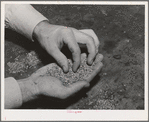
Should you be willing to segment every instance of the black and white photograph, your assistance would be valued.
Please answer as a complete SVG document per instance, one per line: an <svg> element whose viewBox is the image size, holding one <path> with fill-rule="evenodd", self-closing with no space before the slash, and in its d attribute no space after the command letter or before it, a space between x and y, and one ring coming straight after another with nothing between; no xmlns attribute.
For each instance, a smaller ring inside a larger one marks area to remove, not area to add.
<svg viewBox="0 0 149 122"><path fill-rule="evenodd" d="M127 120L148 120L148 65L148 2L143 1L129 2L130 1L122 2L97 2L86 1L82 2L76 1L70 2L55 2L51 1L45 2L28 2L4 1L0 3L2 7L1 14L1 88L2 119L5 120L89 120L115 120L127 118ZM57 115L62 115L59 117L55 116ZM46 113L41 113L41 111Z"/></svg>

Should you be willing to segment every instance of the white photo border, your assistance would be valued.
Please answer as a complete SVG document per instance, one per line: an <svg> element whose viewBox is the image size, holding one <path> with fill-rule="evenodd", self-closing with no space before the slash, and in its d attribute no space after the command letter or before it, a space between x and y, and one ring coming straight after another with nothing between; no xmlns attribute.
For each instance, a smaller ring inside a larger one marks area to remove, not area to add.
<svg viewBox="0 0 149 122"><path fill-rule="evenodd" d="M148 2L146 1L41 1L2 1L1 4L1 120L4 121L42 121L56 121L65 120L72 121L70 120L77 121L81 121L79 120L86 121L84 120L91 121L98 121L102 120L103 121L114 120L118 121L125 120L129 121L130 120L136 121L135 120L139 121L143 120L144 121L148 120ZM145 67L144 65L145 71L145 109L143 110L58 110L60 109L54 110L56 109L43 110L33 109L29 110L23 109L24 110L17 109L19 110L14 110L4 109L4 73L5 69L4 64L4 20L5 4L10 4L8 3L15 4L57 4L61 5L63 4L67 5L72 4L78 5L82 4L91 5L145 5L145 51L144 49L145 55ZM81 111L80 113L77 111Z"/></svg>

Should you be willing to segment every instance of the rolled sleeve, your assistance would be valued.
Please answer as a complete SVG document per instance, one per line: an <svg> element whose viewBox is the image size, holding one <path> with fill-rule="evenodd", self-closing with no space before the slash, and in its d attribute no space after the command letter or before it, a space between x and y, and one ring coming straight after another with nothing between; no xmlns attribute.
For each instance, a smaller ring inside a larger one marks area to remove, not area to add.
<svg viewBox="0 0 149 122"><path fill-rule="evenodd" d="M5 100L5 109L17 108L21 106L22 104L22 96L21 91L19 85L15 79L11 77L7 78L5 80L5 85L4 89L5 87L4 91L5 97L4 96Z"/></svg>
<svg viewBox="0 0 149 122"><path fill-rule="evenodd" d="M6 4L5 7L5 24L7 24L6 27L9 27L13 29L17 32L25 36L29 39L33 41L32 37L33 31L37 24L42 21L47 20L49 20L45 17L30 5L28 4Z"/></svg>

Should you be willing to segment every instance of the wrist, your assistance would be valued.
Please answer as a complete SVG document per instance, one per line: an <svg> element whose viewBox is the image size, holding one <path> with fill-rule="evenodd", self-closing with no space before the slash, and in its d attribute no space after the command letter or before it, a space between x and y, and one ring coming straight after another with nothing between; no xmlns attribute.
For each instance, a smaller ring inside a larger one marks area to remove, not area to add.
<svg viewBox="0 0 149 122"><path fill-rule="evenodd" d="M33 35L32 36L34 40L39 40L40 35L41 35L45 30L46 32L45 27L48 27L50 25L48 21L49 20L45 20L40 22L35 26L35 27L33 31Z"/></svg>
<svg viewBox="0 0 149 122"><path fill-rule="evenodd" d="M39 94L35 86L35 85L30 78L28 78L24 79L18 80L18 83L21 90L22 96L22 102L24 103L38 98Z"/></svg>

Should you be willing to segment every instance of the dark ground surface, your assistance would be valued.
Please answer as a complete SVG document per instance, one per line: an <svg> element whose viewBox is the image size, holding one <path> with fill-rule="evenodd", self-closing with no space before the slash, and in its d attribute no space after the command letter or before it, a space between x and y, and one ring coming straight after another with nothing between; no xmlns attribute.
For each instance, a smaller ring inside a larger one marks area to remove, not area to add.
<svg viewBox="0 0 149 122"><path fill-rule="evenodd" d="M51 24L57 24L61 25L70 26L79 29L93 29L97 35L100 41L100 45L99 52L104 55L104 61L103 59L104 66L101 72L95 78L91 83L91 87L83 90L74 96L64 101L58 101L52 98L41 98L43 99L33 101L23 105L21 108L53 108L86 109L144 109L144 6L101 6L88 6L75 5L70 6L60 5L62 6L54 5L34 5L34 7L49 19ZM51 62L51 57L37 44L33 43L22 36L13 31L6 29L5 44L5 77L13 76L17 79L28 77L32 73L42 66L47 64ZM24 65L24 59L27 59L25 63ZM36 55L31 52L35 51ZM13 65L13 68L10 67Z"/></svg>

